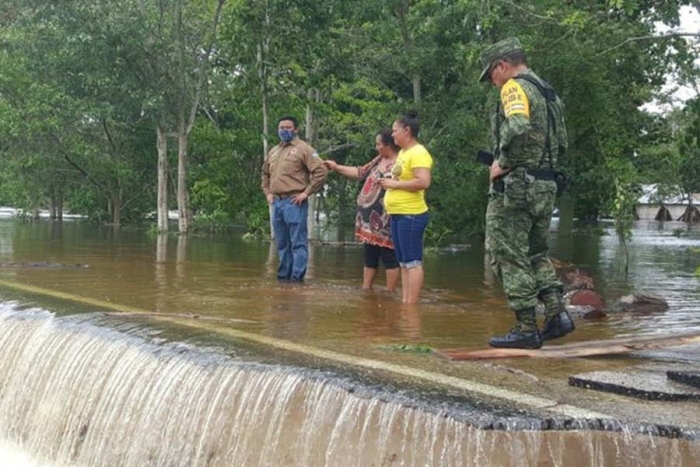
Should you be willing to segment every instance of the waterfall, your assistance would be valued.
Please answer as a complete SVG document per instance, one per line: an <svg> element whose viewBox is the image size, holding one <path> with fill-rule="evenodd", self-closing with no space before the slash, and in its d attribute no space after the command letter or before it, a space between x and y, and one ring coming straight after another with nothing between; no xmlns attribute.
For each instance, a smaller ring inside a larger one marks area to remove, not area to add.
<svg viewBox="0 0 700 467"><path fill-rule="evenodd" d="M11 466L121 466L125 467L164 466L445 466L692 465L699 452L696 442L629 433L593 431L488 430L439 408L424 410L420 404L409 404L388 396L372 397L371 391L360 391L335 382L329 374L280 365L259 363L233 356L226 349L206 348L162 338L157 329L126 322L118 326L97 314L60 316L42 309L21 307L16 303L0 303L0 464Z"/></svg>

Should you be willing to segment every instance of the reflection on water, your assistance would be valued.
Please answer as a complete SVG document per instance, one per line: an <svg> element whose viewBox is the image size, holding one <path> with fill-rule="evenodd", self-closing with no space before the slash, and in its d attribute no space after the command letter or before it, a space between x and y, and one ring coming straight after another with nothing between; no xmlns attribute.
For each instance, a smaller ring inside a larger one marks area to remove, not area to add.
<svg viewBox="0 0 700 467"><path fill-rule="evenodd" d="M361 291L362 249L357 247L311 246L309 281L302 285L277 283L275 276L277 262L274 244L242 240L239 234L216 237L151 236L141 231L122 230L117 236L110 229L70 222L57 229L55 222L23 224L0 221L0 263L46 262L90 265L86 268L24 268L0 269L0 278L150 310L248 319L258 323L256 330L271 336L320 344L331 342L360 348L368 343L419 342L441 347L483 347L489 335L506 330L512 322L500 289L491 276L480 245L466 251L428 254L425 261L426 287L419 307L405 308L397 297L380 290L370 294ZM637 223L630 251L630 277L625 279L621 270L621 253L615 235L577 234L553 239L553 255L591 271L602 294L611 303L624 294L634 292L660 295L670 301L669 312L646 316L611 316L605 320L579 323L578 331L564 341L594 339L630 334L700 330L700 280L693 275L700 258L691 248L700 246L700 230L679 223ZM677 238L672 233L683 226L683 237Z"/></svg>

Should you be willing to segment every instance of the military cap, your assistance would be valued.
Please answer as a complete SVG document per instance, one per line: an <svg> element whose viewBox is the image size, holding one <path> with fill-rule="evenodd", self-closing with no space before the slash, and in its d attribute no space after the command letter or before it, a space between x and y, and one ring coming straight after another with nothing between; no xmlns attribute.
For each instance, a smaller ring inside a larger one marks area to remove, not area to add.
<svg viewBox="0 0 700 467"><path fill-rule="evenodd" d="M479 82L485 81L489 76L489 70L494 62L499 59L510 53L518 51L522 52L522 46L518 38L508 38L488 46L482 51L479 57L479 60L483 68L479 78Z"/></svg>

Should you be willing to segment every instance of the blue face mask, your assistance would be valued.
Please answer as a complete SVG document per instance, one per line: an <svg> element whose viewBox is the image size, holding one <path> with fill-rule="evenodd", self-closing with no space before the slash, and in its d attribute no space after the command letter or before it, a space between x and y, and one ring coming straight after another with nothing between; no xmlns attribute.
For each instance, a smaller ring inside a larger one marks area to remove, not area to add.
<svg viewBox="0 0 700 467"><path fill-rule="evenodd" d="M296 132L293 130L285 129L282 129L278 130L278 135L281 141L287 143L291 141L296 137Z"/></svg>

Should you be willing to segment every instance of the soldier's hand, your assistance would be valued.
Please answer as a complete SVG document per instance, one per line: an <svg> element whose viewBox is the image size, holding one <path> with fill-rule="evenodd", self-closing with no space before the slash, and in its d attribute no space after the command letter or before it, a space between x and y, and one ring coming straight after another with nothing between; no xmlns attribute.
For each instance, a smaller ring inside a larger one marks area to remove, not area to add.
<svg viewBox="0 0 700 467"><path fill-rule="evenodd" d="M497 178L502 176L506 174L511 170L509 169L504 169L499 165L497 161L494 161L490 168L490 181L492 182Z"/></svg>
<svg viewBox="0 0 700 467"><path fill-rule="evenodd" d="M266 195L267 202L268 204L272 204L274 199L274 195L270 193L271 194Z"/></svg>
<svg viewBox="0 0 700 467"><path fill-rule="evenodd" d="M301 193L292 197L292 200L293 204L299 205L305 201L308 197L308 195L304 192Z"/></svg>

